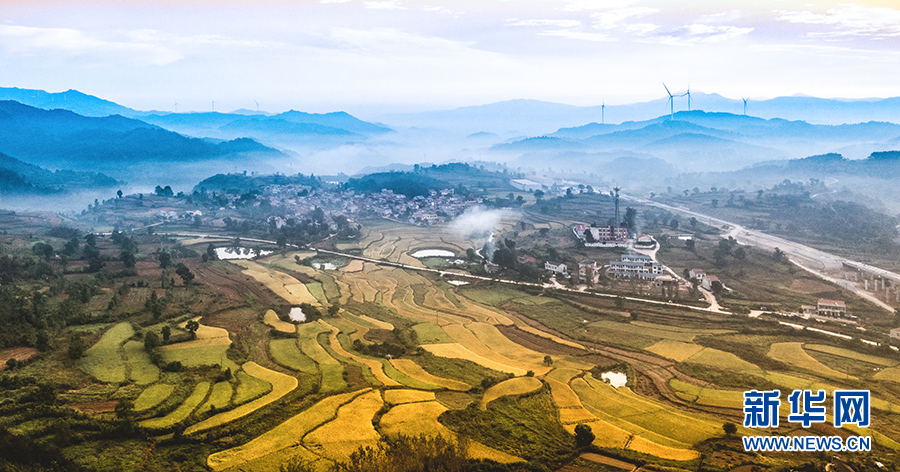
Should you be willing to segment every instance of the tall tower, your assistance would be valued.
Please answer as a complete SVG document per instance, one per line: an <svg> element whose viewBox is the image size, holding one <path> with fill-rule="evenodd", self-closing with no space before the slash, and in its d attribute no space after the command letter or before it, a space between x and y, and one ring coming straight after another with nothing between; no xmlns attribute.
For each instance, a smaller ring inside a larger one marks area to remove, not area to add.
<svg viewBox="0 0 900 472"><path fill-rule="evenodd" d="M620 188L619 187L615 187L614 189L615 193L615 226L618 227L620 226L619 203L619 192Z"/></svg>

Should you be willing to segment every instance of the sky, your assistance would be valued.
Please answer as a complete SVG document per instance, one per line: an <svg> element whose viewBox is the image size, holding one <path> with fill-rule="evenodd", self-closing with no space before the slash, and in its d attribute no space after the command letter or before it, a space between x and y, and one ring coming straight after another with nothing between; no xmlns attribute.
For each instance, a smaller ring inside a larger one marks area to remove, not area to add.
<svg viewBox="0 0 900 472"><path fill-rule="evenodd" d="M454 108L522 98L584 106L622 104L666 97L662 81L674 92L686 90L758 99L797 94L836 98L892 97L900 94L900 4L894 0L855 1L758 0L700 1L650 0L424 0L141 0L93 1L3 0L0 4L0 86L59 91L74 89L141 110L193 111L255 109L277 112L294 109L312 112L343 110L369 115L381 113Z"/></svg>

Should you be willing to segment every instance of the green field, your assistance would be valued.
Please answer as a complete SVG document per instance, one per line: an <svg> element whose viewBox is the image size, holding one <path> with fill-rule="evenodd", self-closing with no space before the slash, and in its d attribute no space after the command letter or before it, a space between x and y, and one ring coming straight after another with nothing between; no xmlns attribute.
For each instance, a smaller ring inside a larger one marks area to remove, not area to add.
<svg viewBox="0 0 900 472"><path fill-rule="evenodd" d="M424 323L420 323L413 326L413 329L417 336L417 339L420 344L427 344L450 343L454 342L452 338L441 328L436 324L429 322Z"/></svg>
<svg viewBox="0 0 900 472"><path fill-rule="evenodd" d="M743 393L739 391L732 391L701 387L685 383L673 378L669 381L669 385L677 392L689 395L692 399L689 401L696 401L697 404L728 408L743 409Z"/></svg>
<svg viewBox="0 0 900 472"><path fill-rule="evenodd" d="M210 387L209 382L200 382L195 387L191 395L180 405L175 410L163 417L146 420L140 423L141 426L148 429L165 429L173 426L185 420L203 401L206 397Z"/></svg>
<svg viewBox="0 0 900 472"><path fill-rule="evenodd" d="M299 371L314 375L317 373L316 364L308 357L303 354L297 344L297 339L273 339L269 341L268 348L269 354L275 362L293 370Z"/></svg>
<svg viewBox="0 0 900 472"><path fill-rule="evenodd" d="M128 379L127 366L122 345L135 334L131 323L123 322L115 325L105 332L99 341L86 350L83 357L79 362L82 368L99 380L106 382L123 382Z"/></svg>
<svg viewBox="0 0 900 472"><path fill-rule="evenodd" d="M233 391L231 384L226 381L215 383L205 403L199 407L196 415L201 416L214 409L220 409L229 407Z"/></svg>
<svg viewBox="0 0 900 472"><path fill-rule="evenodd" d="M271 390L271 384L261 379L249 375L242 370L237 372L235 376L239 382L234 394L233 403L236 405L240 405L259 397L263 396Z"/></svg>
<svg viewBox="0 0 900 472"><path fill-rule="evenodd" d="M123 347L123 351L125 356L127 369L130 378L139 385L147 385L156 382L159 378L160 372L156 365L152 363L149 355L146 351L142 342L132 340L125 343Z"/></svg>
<svg viewBox="0 0 900 472"><path fill-rule="evenodd" d="M175 391L175 385L169 384L156 384L148 387L139 395L134 404L134 410L137 412L148 410L158 405L168 398Z"/></svg>

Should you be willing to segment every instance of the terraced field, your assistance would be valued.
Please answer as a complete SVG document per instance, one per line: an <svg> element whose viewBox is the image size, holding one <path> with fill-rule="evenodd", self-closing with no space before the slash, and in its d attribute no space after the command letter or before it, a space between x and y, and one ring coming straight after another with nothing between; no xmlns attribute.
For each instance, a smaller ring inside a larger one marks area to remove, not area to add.
<svg viewBox="0 0 900 472"><path fill-rule="evenodd" d="M86 350L82 359L78 363L83 369L96 378L104 382L124 382L128 377L128 366L126 362L123 344L134 335L134 330L130 323L124 322L115 325L105 332L99 341Z"/></svg>

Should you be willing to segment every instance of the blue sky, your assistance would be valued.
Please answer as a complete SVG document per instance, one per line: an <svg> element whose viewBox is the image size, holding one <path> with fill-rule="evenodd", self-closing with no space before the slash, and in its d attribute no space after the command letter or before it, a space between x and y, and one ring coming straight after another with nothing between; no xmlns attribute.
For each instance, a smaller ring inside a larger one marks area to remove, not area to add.
<svg viewBox="0 0 900 472"><path fill-rule="evenodd" d="M733 1L615 0L504 1L330 0L182 1L80 1L6 0L0 4L0 85L60 91L72 88L140 109L209 110L215 100L217 112L257 106L265 110L380 112L423 110L482 104L520 97L579 105L618 104L664 97L663 80L673 89L713 92L734 98L747 95L756 99L800 93L816 96L857 98L900 96L900 8L895 1L836 2L781 0Z"/></svg>

